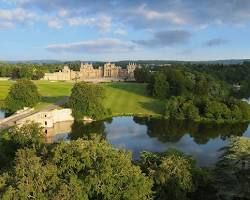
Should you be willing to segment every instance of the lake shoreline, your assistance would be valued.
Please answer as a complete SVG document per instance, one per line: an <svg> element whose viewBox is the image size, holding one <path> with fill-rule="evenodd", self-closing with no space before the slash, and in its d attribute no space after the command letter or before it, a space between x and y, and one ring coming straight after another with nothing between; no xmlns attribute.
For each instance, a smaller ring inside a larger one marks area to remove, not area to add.
<svg viewBox="0 0 250 200"><path fill-rule="evenodd" d="M250 120L216 120L210 119L212 120L207 119L193 120L185 119L181 119L169 118L162 116L164 115L157 114L153 114L135 113L117 113L110 115L102 119L94 120L97 121L101 121L112 118L113 117L142 117L154 119L174 120L181 121L188 121L198 123L204 123L211 124L209 123L220 124L237 124L250 123Z"/></svg>
<svg viewBox="0 0 250 200"><path fill-rule="evenodd" d="M139 158L141 151L158 152L164 152L170 148L174 148L195 158L198 159L199 166L204 166L213 165L221 154L220 149L226 146L231 137L250 137L250 130L249 123L227 124L205 123L201 123L184 120L173 120L159 119L147 117L125 116L120 116L102 120L94 121L90 123L85 123L80 121L68 122L56 124L54 128L47 130L48 138L51 143L55 142L75 140L79 138L87 139L91 138L95 134L105 138L115 148L133 152L133 160L137 160Z"/></svg>

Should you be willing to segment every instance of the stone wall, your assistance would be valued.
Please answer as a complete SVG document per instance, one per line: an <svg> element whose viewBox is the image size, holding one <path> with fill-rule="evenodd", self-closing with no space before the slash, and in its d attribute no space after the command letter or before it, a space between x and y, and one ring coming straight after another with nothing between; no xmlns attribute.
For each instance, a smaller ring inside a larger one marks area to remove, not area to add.
<svg viewBox="0 0 250 200"><path fill-rule="evenodd" d="M74 119L71 114L72 113L71 109L59 109L61 110L56 109L55 110L49 111L42 111L29 116L25 118L21 119L16 122L17 125L21 125L29 121L33 121L41 124L41 126L46 128L53 127L55 123L66 121L73 121Z"/></svg>
<svg viewBox="0 0 250 200"><path fill-rule="evenodd" d="M74 72L70 70L68 66L64 66L63 70L59 71L60 72L49 73L45 73L44 78L42 79L47 80L63 80L65 81L72 80L72 76L71 73L75 73Z"/></svg>
<svg viewBox="0 0 250 200"><path fill-rule="evenodd" d="M61 122L70 121L74 121L74 119L72 115L72 110L68 108L64 108L66 109L56 109L49 111L43 111L33 114L29 116L16 121L17 126L18 125L20 125L30 122L34 121L32 122L40 123L42 127L47 128L55 127L54 126L55 124ZM92 119L87 117L84 117L83 121L92 121Z"/></svg>

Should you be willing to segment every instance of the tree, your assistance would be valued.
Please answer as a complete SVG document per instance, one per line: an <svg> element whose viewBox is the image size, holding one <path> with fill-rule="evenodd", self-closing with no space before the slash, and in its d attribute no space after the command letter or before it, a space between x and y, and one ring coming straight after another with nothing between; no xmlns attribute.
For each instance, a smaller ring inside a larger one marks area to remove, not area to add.
<svg viewBox="0 0 250 200"><path fill-rule="evenodd" d="M199 111L198 109L194 104L192 100L190 100L188 101L183 104L183 111L185 115L185 117L186 119L195 121L200 119Z"/></svg>
<svg viewBox="0 0 250 200"><path fill-rule="evenodd" d="M166 76L166 80L170 83L169 84L171 95L178 96L185 95L187 92L189 88L187 86L191 85L190 84L190 80L184 74L182 71L174 69L170 69L165 72Z"/></svg>
<svg viewBox="0 0 250 200"><path fill-rule="evenodd" d="M8 95L5 100L6 104L6 108L12 112L19 110L25 107L32 107L36 105L40 100L40 96L39 94L36 86L32 81L24 79L20 79L22 80L18 80L15 84L12 85L8 94Z"/></svg>
<svg viewBox="0 0 250 200"><path fill-rule="evenodd" d="M145 200L150 199L151 193L152 181L143 174L138 166L133 165L131 154L122 150L116 150L107 142L97 137L93 137L88 140L84 140L80 139L69 143L63 142L51 145L47 152L42 154L29 148L19 149L17 152L13 169L9 168L8 174L1 174L0 183L0 199L50 199L57 200L61 199L70 200L94 200L99 199L107 200L111 199L118 200L122 199L127 200Z"/></svg>
<svg viewBox="0 0 250 200"><path fill-rule="evenodd" d="M136 81L138 82L145 83L149 82L150 76L150 72L148 68L144 67L140 68L136 68L134 71L134 76Z"/></svg>
<svg viewBox="0 0 250 200"><path fill-rule="evenodd" d="M107 115L107 110L103 107L102 102L105 96L105 92L103 88L100 86L92 84L89 84L82 82L75 84L72 90L71 95L69 99L69 105L72 110L72 113L76 121L77 120L82 120L85 116L90 117L94 119L100 119Z"/></svg>
<svg viewBox="0 0 250 200"><path fill-rule="evenodd" d="M44 131L40 124L31 122L25 124L21 126L16 126L12 127L7 131L5 131L1 133L0 142L0 169L6 168L9 167L9 166L11 162L14 158L15 154L18 149L27 147L38 151L42 149L46 142Z"/></svg>
<svg viewBox="0 0 250 200"><path fill-rule="evenodd" d="M13 143L19 148L29 147L29 148L33 147L38 148L43 144L46 142L44 130L40 125L39 123L29 122L21 126L15 126L10 129L9 134L10 139L12 143Z"/></svg>
<svg viewBox="0 0 250 200"><path fill-rule="evenodd" d="M165 153L158 153L142 152L141 154L140 165L144 173L153 179L154 183L153 190L155 193L155 198L160 200L164 199L179 200L183 200L187 198L187 193L192 191L193 187L192 176L193 162L190 158L186 157L181 153L175 150L171 150Z"/></svg>
<svg viewBox="0 0 250 200"><path fill-rule="evenodd" d="M43 78L45 74L42 70L38 69L37 71L36 69L32 76L32 80L39 80Z"/></svg>
<svg viewBox="0 0 250 200"><path fill-rule="evenodd" d="M229 119L230 121L231 114L230 110L228 108L224 103L213 100L211 102L210 100L206 106L205 111L205 117L209 119L220 120Z"/></svg>
<svg viewBox="0 0 250 200"><path fill-rule="evenodd" d="M209 86L207 80L201 79L200 78L197 82L196 80L195 89L194 93L199 96L207 96L209 93Z"/></svg>
<svg viewBox="0 0 250 200"><path fill-rule="evenodd" d="M169 86L168 82L167 82L164 74L162 73L157 73L154 78L155 78L155 80L153 92L153 96L154 96L161 99L165 99L169 94Z"/></svg>
<svg viewBox="0 0 250 200"><path fill-rule="evenodd" d="M31 67L20 67L20 72L19 70L20 78L31 79L32 78L34 69Z"/></svg>
<svg viewBox="0 0 250 200"><path fill-rule="evenodd" d="M17 151L15 160L15 164L14 168L12 172L15 175L10 175L4 178L5 183L6 184L2 185L1 199L5 200L10 199L51 199L51 195L54 188L55 189L56 184L58 184L57 167L50 164L42 161L41 157L37 156L36 152L33 149L25 148Z"/></svg>
<svg viewBox="0 0 250 200"><path fill-rule="evenodd" d="M11 73L12 80L13 79L19 79L20 77L20 68L16 67L14 67Z"/></svg>
<svg viewBox="0 0 250 200"><path fill-rule="evenodd" d="M216 170L217 186L219 190L219 195L224 199L249 199L250 193L250 139L245 137L235 137L231 139L229 145L225 148L222 149L223 153L219 162L217 163Z"/></svg>
<svg viewBox="0 0 250 200"><path fill-rule="evenodd" d="M185 98L181 96L177 97L171 97L166 103L165 111L164 114L166 118L179 119L185 119L185 115L181 107L185 101Z"/></svg>

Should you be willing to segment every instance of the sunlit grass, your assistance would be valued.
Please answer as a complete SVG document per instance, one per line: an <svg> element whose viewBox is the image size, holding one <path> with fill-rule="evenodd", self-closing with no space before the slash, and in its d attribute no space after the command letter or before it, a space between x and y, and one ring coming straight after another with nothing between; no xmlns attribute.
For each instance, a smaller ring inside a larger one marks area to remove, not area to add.
<svg viewBox="0 0 250 200"><path fill-rule="evenodd" d="M146 84L134 83L124 83L105 83L100 85L105 88L106 93L106 97L103 101L104 106L111 109L114 115L136 114L149 115L155 115L159 114L162 110L162 104L160 101L150 97L146 93ZM40 93L42 97L42 101L35 108L42 108L59 101L64 98L70 95L74 82L67 82L55 81L57 82L49 81L33 81L37 86ZM9 88L15 81L0 81L0 100L2 100L7 96Z"/></svg>

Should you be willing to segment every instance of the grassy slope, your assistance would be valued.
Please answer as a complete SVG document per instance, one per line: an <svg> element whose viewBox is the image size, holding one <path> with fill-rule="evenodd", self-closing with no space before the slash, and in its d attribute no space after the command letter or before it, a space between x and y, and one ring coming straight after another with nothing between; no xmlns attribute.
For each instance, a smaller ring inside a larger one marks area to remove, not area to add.
<svg viewBox="0 0 250 200"><path fill-rule="evenodd" d="M162 108L161 103L157 100L151 98L146 95L146 85L144 84L132 83L111 83L107 84L103 84L103 85L106 89L107 97L104 101L104 103L105 107L110 108L114 114L130 114L128 113L135 114L159 114Z"/></svg>
<svg viewBox="0 0 250 200"><path fill-rule="evenodd" d="M115 115L124 114L132 114L153 115L161 113L162 106L161 102L150 97L146 96L146 85L137 83L106 83L101 85L106 89L106 98L103 102L106 108L110 108ZM61 99L66 96L69 96L73 83L69 82L59 82L39 81L35 81L39 91L43 98L42 103L39 104L38 107L42 107L49 104L53 103ZM3 100L6 96L8 92L9 87L15 82L11 81L0 81L0 100Z"/></svg>

